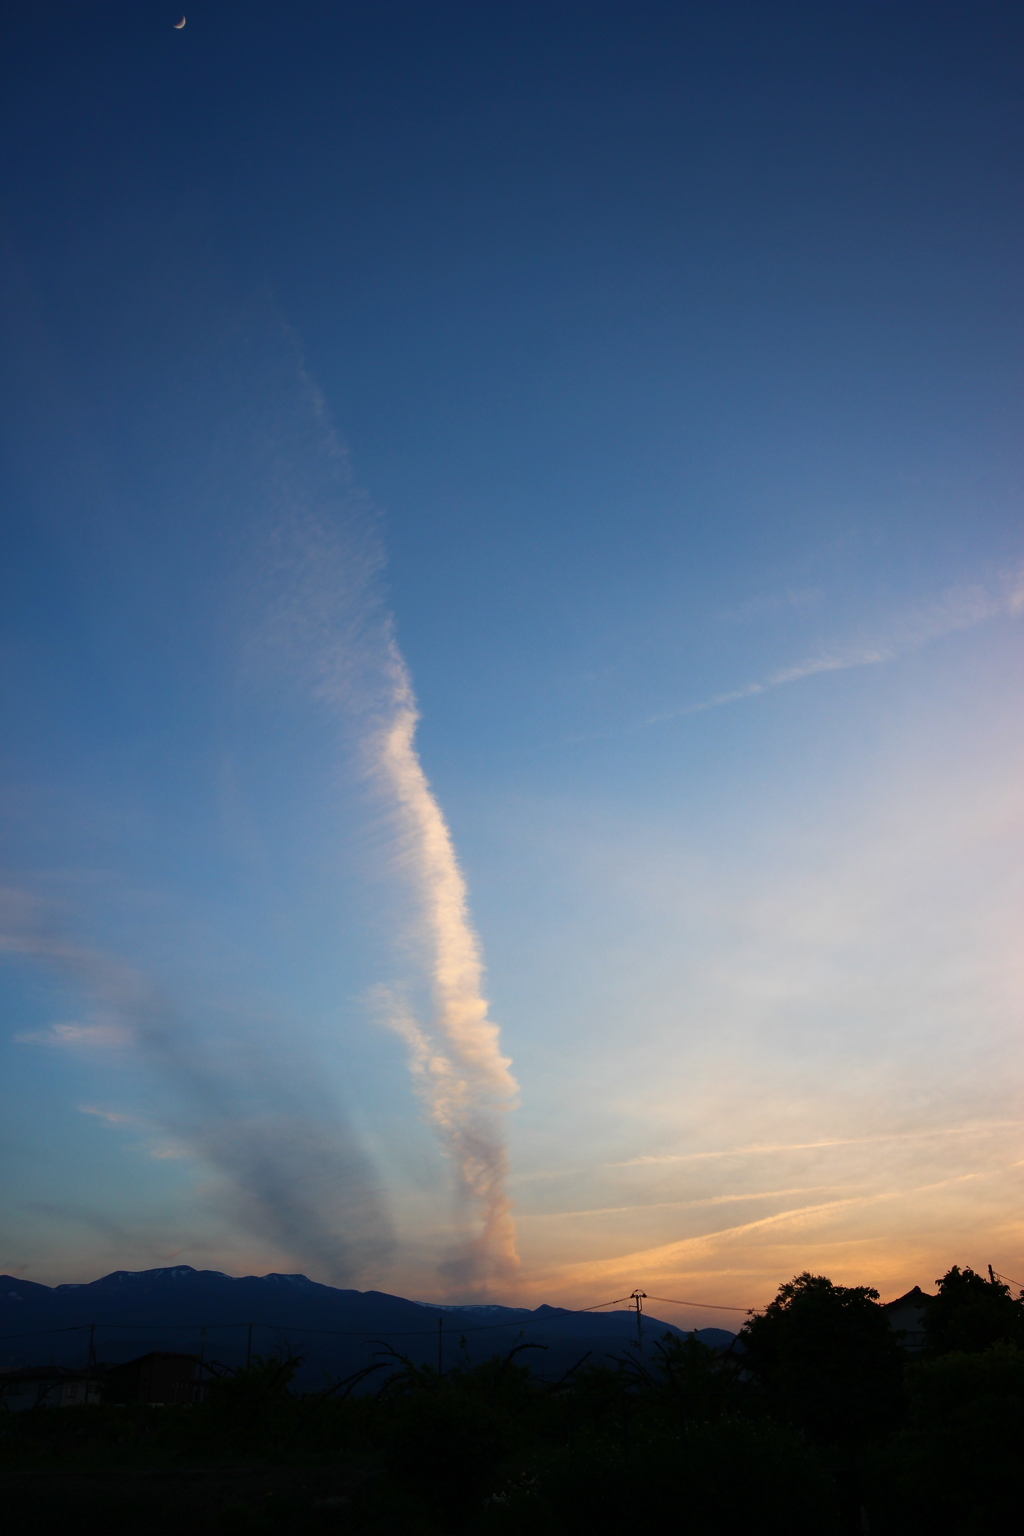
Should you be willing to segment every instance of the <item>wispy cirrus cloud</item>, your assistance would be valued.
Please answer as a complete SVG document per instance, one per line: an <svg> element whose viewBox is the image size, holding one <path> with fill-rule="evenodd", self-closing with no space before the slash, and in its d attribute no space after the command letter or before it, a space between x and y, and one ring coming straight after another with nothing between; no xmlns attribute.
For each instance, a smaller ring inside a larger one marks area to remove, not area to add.
<svg viewBox="0 0 1024 1536"><path fill-rule="evenodd" d="M725 623L748 623L754 620L789 611L798 611L820 605L824 599L824 589L819 586L796 588L792 587L765 594L729 608L719 614L719 621Z"/></svg>
<svg viewBox="0 0 1024 1536"><path fill-rule="evenodd" d="M937 1138L986 1136L998 1130L1014 1128L1024 1125L1024 1119L1002 1119L967 1125L882 1133L860 1137L834 1138L800 1142L755 1144L733 1148L681 1153L644 1155L604 1165L608 1167L635 1167L697 1161L757 1157L803 1151L816 1151L831 1148L933 1140Z"/></svg>
<svg viewBox="0 0 1024 1536"><path fill-rule="evenodd" d="M107 1110L95 1105L78 1105L78 1112L91 1116L112 1127L136 1128L148 1132L153 1132L155 1128L152 1123L137 1116L122 1112ZM184 1160L194 1156L193 1148L184 1142L164 1139L150 1144L147 1150L147 1155L156 1161Z"/></svg>
<svg viewBox="0 0 1024 1536"><path fill-rule="evenodd" d="M632 1202L626 1205L573 1210L566 1210L523 1213L519 1219L545 1220L628 1215L638 1211L681 1210L791 1197L795 1195L836 1190L836 1185L818 1185L760 1191L749 1191L682 1200L647 1202Z"/></svg>
<svg viewBox="0 0 1024 1536"><path fill-rule="evenodd" d="M123 1125L138 1124L135 1116L115 1111L105 1110L96 1105L78 1105L78 1112L97 1118L110 1125Z"/></svg>
<svg viewBox="0 0 1024 1536"><path fill-rule="evenodd" d="M40 1045L53 1049L94 1052L127 1049L133 1042L133 1032L124 1025L112 1022L86 1024L82 1023L56 1023L42 1029L18 1032L12 1036L14 1043Z"/></svg>
<svg viewBox="0 0 1024 1536"><path fill-rule="evenodd" d="M837 1213L902 1204L954 1186L964 1188L1019 1172L1024 1165L1024 1160L1018 1159L997 1167L961 1173L908 1186L883 1188L842 1198L789 1207L762 1217L608 1258L575 1262L555 1272L567 1281L575 1272L591 1283L602 1283L620 1276L624 1281L635 1276L644 1278L648 1284L666 1282L685 1273L687 1267L699 1258L714 1254L721 1246L760 1232L782 1229L807 1233L830 1222Z"/></svg>
<svg viewBox="0 0 1024 1536"><path fill-rule="evenodd" d="M1024 570L1005 572L988 583L980 582L947 588L932 601L895 614L870 637L858 637L823 648L793 664L773 670L763 677L688 705L671 708L648 717L645 724L654 725L705 712L765 694L773 690L818 675L882 664L949 635L1001 618L1018 618L1024 611Z"/></svg>

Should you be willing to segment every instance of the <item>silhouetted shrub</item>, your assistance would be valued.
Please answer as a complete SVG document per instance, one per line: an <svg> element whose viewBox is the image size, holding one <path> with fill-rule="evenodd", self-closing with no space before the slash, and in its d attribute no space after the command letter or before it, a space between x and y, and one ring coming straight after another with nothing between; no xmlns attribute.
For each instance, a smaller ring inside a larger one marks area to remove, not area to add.
<svg viewBox="0 0 1024 1536"><path fill-rule="evenodd" d="M673 1434L638 1421L625 1436L588 1435L510 1476L488 1499L472 1530L484 1533L532 1533L536 1536L566 1536L572 1533L673 1531L680 1532L758 1533L762 1536L826 1536L840 1528L836 1492L813 1452L799 1435L785 1427L725 1416L715 1421L692 1422Z"/></svg>

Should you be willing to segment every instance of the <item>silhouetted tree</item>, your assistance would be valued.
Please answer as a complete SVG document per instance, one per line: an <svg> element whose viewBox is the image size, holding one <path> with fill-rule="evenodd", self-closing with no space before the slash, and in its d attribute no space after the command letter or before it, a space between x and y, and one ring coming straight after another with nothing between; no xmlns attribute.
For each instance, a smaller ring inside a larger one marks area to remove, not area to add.
<svg viewBox="0 0 1024 1536"><path fill-rule="evenodd" d="M762 1314L751 1317L740 1332L749 1366L764 1391L768 1407L801 1427L812 1438L823 1443L872 1439L886 1432L899 1417L902 1401L902 1354L873 1288L836 1286L826 1277L804 1273L780 1287L777 1296Z"/></svg>
<svg viewBox="0 0 1024 1536"><path fill-rule="evenodd" d="M936 1356L955 1351L976 1352L988 1349L998 1343L1015 1343L1024 1346L1024 1301L1013 1297L1009 1287L1001 1282L987 1279L968 1268L953 1266L937 1283L939 1289L936 1297L929 1299L924 1315L924 1323L928 1352Z"/></svg>

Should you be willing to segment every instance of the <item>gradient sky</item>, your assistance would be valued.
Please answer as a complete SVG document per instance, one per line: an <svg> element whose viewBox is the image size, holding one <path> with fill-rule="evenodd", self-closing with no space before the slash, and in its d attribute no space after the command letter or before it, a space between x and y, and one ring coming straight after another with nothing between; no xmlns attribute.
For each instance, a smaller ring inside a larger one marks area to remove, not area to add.
<svg viewBox="0 0 1024 1536"><path fill-rule="evenodd" d="M3 1269L49 1284L176 1261L238 1273L280 1270L427 1298L592 1304L631 1291L747 1307L804 1267L895 1295L959 1262L1024 1277L1024 972L1022 309L1024 16L1011 4L188 4L186 16L146 0L86 6L14 4L0 64L3 456L0 581ZM727 1322L728 1313L661 1307L675 1322Z"/></svg>

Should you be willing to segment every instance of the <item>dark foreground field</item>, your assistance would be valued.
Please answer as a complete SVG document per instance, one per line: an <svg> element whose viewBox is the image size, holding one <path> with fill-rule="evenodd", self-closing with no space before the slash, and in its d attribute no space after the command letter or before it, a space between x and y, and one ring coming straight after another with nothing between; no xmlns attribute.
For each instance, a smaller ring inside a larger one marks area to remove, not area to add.
<svg viewBox="0 0 1024 1536"><path fill-rule="evenodd" d="M439 1536L461 1533L711 1532L822 1536L869 1532L938 1536L1016 1528L1024 1498L1024 1309L1003 1287L951 1270L929 1318L927 1351L916 1361L905 1357L872 1293L805 1276L783 1288L776 1303L744 1329L745 1354L718 1355L696 1341L668 1338L637 1358L596 1366L587 1360L557 1383L532 1373L528 1361L544 1357L524 1346L481 1365L456 1365L445 1374L398 1359L366 1380L319 1394L293 1395L289 1362L261 1360L216 1382L204 1403L188 1407L100 1406L5 1413L0 1421L0 1499L9 1529L21 1532L322 1532Z"/></svg>

